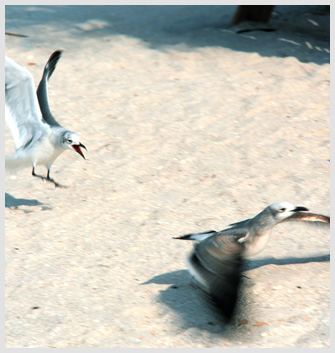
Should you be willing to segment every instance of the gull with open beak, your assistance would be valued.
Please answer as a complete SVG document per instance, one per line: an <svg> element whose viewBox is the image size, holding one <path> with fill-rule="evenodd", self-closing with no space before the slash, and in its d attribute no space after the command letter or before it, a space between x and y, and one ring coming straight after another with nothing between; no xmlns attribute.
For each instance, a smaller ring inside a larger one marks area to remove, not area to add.
<svg viewBox="0 0 335 353"><path fill-rule="evenodd" d="M202 233L192 234L188 234L175 238L185 240L197 240L192 252L189 257L187 262L189 270L197 285L209 295L214 303L220 310L229 322L233 316L237 302L242 270L243 259L251 257L261 252L266 246L269 240L271 232L274 226L281 222L294 221L302 221L310 224L330 226L330 217L319 214L307 212L309 210L304 207L297 207L287 202L278 202L267 207L253 218L231 224L230 227L221 231L210 231Z"/></svg>
<svg viewBox="0 0 335 353"><path fill-rule="evenodd" d="M76 133L69 131L61 126L55 119L52 114L49 108L47 86L49 80L63 51L57 50L50 57L45 66L42 78L39 84L36 94L32 75L24 68L13 61L13 60L5 56L5 97L6 121L14 140L16 153L6 157L5 162L6 170L15 170L24 168L32 165L32 175L53 183L57 187L62 186L50 178L50 169L53 163L58 156L67 149L75 150L78 153L85 159L84 155L81 148L86 148L80 141L79 137ZM47 176L43 177L35 174L35 169L38 164L43 165L47 168Z"/></svg>

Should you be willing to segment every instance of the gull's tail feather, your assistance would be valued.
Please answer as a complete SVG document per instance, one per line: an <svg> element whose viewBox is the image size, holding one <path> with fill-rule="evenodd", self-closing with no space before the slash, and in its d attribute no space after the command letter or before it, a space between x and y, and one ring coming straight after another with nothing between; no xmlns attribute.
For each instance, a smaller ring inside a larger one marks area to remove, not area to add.
<svg viewBox="0 0 335 353"><path fill-rule="evenodd" d="M213 235L218 232L213 230L205 232L193 234L188 234L176 237L174 237L174 239L187 240L194 240L201 241Z"/></svg>

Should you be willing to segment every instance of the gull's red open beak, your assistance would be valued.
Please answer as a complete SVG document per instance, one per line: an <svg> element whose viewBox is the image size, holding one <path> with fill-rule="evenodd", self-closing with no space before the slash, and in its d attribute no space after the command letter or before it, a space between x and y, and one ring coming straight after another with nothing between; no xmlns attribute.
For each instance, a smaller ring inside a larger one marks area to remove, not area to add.
<svg viewBox="0 0 335 353"><path fill-rule="evenodd" d="M85 159L86 159L81 149L81 147L85 149L86 150L87 150L85 146L84 145L80 143L79 145L72 145L71 147Z"/></svg>

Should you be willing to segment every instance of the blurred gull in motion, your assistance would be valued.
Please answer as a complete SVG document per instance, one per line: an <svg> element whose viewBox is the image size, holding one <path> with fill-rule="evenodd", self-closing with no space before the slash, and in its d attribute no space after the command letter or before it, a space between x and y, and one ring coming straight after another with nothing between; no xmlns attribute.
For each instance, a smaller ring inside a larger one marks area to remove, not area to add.
<svg viewBox="0 0 335 353"><path fill-rule="evenodd" d="M200 288L204 290L211 298L214 303L220 310L226 319L230 321L233 316L237 302L242 269L243 259L253 256L261 252L267 244L273 227L279 223L289 221L303 221L312 224L329 226L331 219L327 216L306 212L308 209L304 207L296 207L289 203L285 202L278 202L267 207L260 213L253 218L231 224L230 227L219 232L211 231L195 234L188 234L174 238L185 240L198 240L193 249L188 259L188 263L189 271Z"/></svg>
<svg viewBox="0 0 335 353"><path fill-rule="evenodd" d="M58 156L67 149L72 149L78 153L85 159L85 157L81 149L86 147L80 141L79 136L73 132L67 130L60 125L54 118L50 110L48 100L47 83L54 71L57 63L63 51L58 50L51 55L44 69L43 75L36 94L32 75L24 68L13 61L13 60L5 56L5 93L6 121L14 140L16 153L7 157L5 163L7 170L12 170L21 169L32 165L32 175L53 183L57 187L62 186L50 178L50 169L53 163ZM35 169L38 164L46 166L47 170L47 174L46 178L35 174Z"/></svg>

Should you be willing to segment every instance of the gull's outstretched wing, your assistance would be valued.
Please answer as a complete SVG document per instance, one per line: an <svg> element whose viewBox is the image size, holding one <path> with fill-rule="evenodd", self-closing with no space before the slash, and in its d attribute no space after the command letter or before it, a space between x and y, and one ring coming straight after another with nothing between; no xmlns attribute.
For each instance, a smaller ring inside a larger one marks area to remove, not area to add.
<svg viewBox="0 0 335 353"><path fill-rule="evenodd" d="M247 236L247 233L235 235L233 231L231 235L222 235L218 234L207 238L195 245L194 249L189 258L189 264L190 272L199 284L201 288L207 292L216 306L222 313L229 322L235 311L241 278L244 244L237 241L241 236Z"/></svg>
<svg viewBox="0 0 335 353"><path fill-rule="evenodd" d="M229 228L224 229L220 231L218 231L212 230L199 233L191 233L180 236L174 237L174 239L187 240L193 240L202 241L206 239L215 235L230 235L234 234L235 236L244 237L248 232L248 222L251 220L249 219L246 220L234 223L229 225Z"/></svg>
<svg viewBox="0 0 335 353"><path fill-rule="evenodd" d="M325 215L307 212L295 212L293 215L287 218L280 222L295 221L297 221L306 222L311 225L324 226L328 226L329 228L330 221L330 217Z"/></svg>
<svg viewBox="0 0 335 353"><path fill-rule="evenodd" d="M43 122L37 99L32 75L24 68L13 61L13 60L5 56L5 91L6 121L13 137L16 151L24 148L29 145L32 141L39 138L48 127Z"/></svg>
<svg viewBox="0 0 335 353"><path fill-rule="evenodd" d="M48 61L45 66L42 78L39 84L37 91L37 96L39 104L42 114L43 118L49 125L60 126L60 124L56 121L51 112L48 99L48 80L52 75L56 67L57 63L61 56L62 52L61 50L56 50L50 57Z"/></svg>

